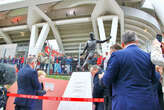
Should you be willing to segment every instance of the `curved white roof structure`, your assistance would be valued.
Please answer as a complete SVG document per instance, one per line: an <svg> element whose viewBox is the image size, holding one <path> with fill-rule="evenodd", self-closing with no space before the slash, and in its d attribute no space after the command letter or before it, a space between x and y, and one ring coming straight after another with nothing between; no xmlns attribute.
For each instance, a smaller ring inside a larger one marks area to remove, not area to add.
<svg viewBox="0 0 164 110"><path fill-rule="evenodd" d="M56 39L60 49L63 53L70 54L77 53L81 42L83 48L84 43L89 39L89 32L93 31L95 34L97 39L106 39L104 38L112 34L112 40L109 44L102 45L98 48L100 52L102 48L116 42L121 43L121 36L124 31L131 30L136 32L139 37L139 40L141 48L148 50L149 45L154 37L158 33L164 32L163 26L162 15L159 14L163 11L163 9L159 10L156 6L160 4L152 4L153 8L156 7L155 10L148 8L144 6L145 0L90 0L16 0L11 2L11 0L3 0L0 4L0 44L11 43L18 43L30 44L29 48L35 48L36 54L39 52L43 45L45 39ZM28 49L32 52L33 50ZM155 16L159 15L161 16Z"/></svg>

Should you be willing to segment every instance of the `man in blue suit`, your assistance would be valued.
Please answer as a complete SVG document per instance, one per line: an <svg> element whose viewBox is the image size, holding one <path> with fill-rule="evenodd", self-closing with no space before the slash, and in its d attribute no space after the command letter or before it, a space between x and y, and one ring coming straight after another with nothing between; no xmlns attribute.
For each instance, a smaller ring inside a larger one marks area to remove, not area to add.
<svg viewBox="0 0 164 110"><path fill-rule="evenodd" d="M111 57L108 63L107 69L102 79L103 84L108 87L112 85L112 110L161 110L159 104L158 98L156 92L154 92L154 89L153 84L157 81L155 78L155 66L151 63L150 56L149 54L143 51L136 45L137 43L137 37L134 32L126 32L122 37L122 42L123 40L122 46L125 48L122 50L120 50L116 52L112 53Z"/></svg>
<svg viewBox="0 0 164 110"><path fill-rule="evenodd" d="M20 94L33 95L37 95L38 92L41 86L41 84L39 83L37 71L34 70L35 64L35 59L33 57L29 57L27 60L27 65L23 66L25 67L21 69L18 73L17 83L18 85L18 89L17 93ZM34 99L20 98L16 98L14 104L16 104L15 109L16 110L32 110L33 105L34 103Z"/></svg>
<svg viewBox="0 0 164 110"><path fill-rule="evenodd" d="M105 98L103 97L107 96L109 101L108 104L108 110L111 110L111 90L108 88L103 87L101 84L100 80L98 76L103 72L99 66L95 65L93 65L90 69L90 71L93 77L93 90L92 94L93 98ZM104 103L94 102L93 105L93 110L104 110Z"/></svg>

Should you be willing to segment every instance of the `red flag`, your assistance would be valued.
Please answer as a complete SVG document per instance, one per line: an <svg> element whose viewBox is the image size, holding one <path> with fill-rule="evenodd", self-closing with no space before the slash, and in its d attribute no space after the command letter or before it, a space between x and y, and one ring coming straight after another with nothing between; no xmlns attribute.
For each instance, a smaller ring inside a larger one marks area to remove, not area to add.
<svg viewBox="0 0 164 110"><path fill-rule="evenodd" d="M49 50L50 50L48 46L46 46L45 49L45 54L46 52L49 56Z"/></svg>

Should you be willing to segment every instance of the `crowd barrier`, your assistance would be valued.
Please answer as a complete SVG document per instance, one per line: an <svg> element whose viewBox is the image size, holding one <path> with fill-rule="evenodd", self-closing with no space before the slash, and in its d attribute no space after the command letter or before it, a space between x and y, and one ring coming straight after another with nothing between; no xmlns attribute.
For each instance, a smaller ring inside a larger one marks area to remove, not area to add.
<svg viewBox="0 0 164 110"><path fill-rule="evenodd" d="M7 96L9 97L13 97L26 98L35 99L44 100L59 101L65 101L80 102L100 102L98 103L104 102L104 110L108 110L108 97L100 98L76 98L64 97L60 97L46 96L40 96L30 95L20 94L12 93L8 93Z"/></svg>
<svg viewBox="0 0 164 110"><path fill-rule="evenodd" d="M104 102L104 98L76 98L64 97L60 97L46 96L42 96L28 95L20 94L12 93L8 93L7 96L12 97L27 98L33 99L46 100L61 101L74 101L78 102L76 101L81 102Z"/></svg>
<svg viewBox="0 0 164 110"><path fill-rule="evenodd" d="M58 97L49 94L49 97L48 95L42 96L29 95L13 93L8 93L7 96L12 97L26 98L35 99L44 100L44 102L54 104L54 103L57 104L52 106L58 107L54 109L56 109L57 110L92 110L92 106L93 102L100 102L98 103L104 102L104 110L108 110L108 99L104 97L105 98L92 98L92 77L90 73L88 72L74 72L71 76L71 77L67 86L65 90L63 95ZM50 107L51 109L51 105L49 106L44 106L44 108Z"/></svg>

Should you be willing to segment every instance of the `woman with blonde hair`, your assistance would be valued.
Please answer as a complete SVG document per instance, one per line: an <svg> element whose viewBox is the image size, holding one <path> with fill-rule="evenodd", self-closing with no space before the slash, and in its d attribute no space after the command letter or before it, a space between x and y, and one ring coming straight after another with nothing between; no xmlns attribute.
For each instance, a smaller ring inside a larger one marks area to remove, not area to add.
<svg viewBox="0 0 164 110"><path fill-rule="evenodd" d="M43 81L46 76L46 73L44 71L40 70L36 72L38 72L38 79L41 84L41 85L38 91L37 90L37 94L38 96L42 96L46 94L46 91L44 90ZM42 100L35 100L35 102L34 102L32 110L42 110Z"/></svg>

